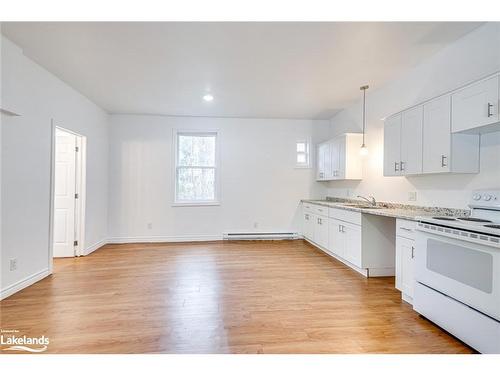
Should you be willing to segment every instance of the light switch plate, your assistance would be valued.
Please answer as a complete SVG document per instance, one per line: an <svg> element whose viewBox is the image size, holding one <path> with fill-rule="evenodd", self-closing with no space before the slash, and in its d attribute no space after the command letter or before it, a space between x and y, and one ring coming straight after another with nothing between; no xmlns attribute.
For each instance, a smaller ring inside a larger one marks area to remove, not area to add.
<svg viewBox="0 0 500 375"><path fill-rule="evenodd" d="M417 192L409 192L408 195L408 200L411 201L416 201L417 199Z"/></svg>

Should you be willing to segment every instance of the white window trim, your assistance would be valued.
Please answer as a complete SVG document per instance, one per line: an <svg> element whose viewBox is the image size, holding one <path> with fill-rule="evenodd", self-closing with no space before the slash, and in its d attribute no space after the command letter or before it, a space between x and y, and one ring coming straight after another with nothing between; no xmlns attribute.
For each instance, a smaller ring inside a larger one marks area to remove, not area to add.
<svg viewBox="0 0 500 375"><path fill-rule="evenodd" d="M295 168L298 169L308 169L312 168L312 157L311 148L312 148L310 139L297 139L295 142ZM305 152L307 159L307 163L299 163L297 162L297 158L298 152L296 148L297 147L297 143L305 143L306 145L307 151Z"/></svg>
<svg viewBox="0 0 500 375"><path fill-rule="evenodd" d="M220 140L221 132L217 129L184 129L173 129L173 158L174 164L172 170L173 194L172 207L206 206L216 206L220 205L220 180L221 176L220 169ZM216 135L215 150L215 180L214 193L215 199L207 201L181 201L177 200L177 179L178 157L178 138L180 134L197 135Z"/></svg>

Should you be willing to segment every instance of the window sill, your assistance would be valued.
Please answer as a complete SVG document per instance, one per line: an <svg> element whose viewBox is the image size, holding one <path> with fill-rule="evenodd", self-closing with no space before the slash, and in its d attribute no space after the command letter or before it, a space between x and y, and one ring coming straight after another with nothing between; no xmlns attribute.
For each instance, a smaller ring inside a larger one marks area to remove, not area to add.
<svg viewBox="0 0 500 375"><path fill-rule="evenodd" d="M220 202L218 201L211 201L209 202L176 202L172 203L172 207L187 207L206 206L220 206Z"/></svg>

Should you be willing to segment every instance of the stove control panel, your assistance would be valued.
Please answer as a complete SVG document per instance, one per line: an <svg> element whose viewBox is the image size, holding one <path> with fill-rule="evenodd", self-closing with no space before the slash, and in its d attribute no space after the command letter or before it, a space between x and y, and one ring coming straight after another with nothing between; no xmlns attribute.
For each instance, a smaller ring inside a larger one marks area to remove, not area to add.
<svg viewBox="0 0 500 375"><path fill-rule="evenodd" d="M481 208L500 209L500 190L477 190L473 191L469 205L472 208Z"/></svg>

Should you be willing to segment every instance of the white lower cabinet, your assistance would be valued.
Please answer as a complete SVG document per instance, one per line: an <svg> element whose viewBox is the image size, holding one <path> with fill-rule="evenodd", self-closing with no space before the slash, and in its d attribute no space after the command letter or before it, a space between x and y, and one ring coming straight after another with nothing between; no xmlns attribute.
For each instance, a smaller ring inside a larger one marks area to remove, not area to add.
<svg viewBox="0 0 500 375"><path fill-rule="evenodd" d="M328 218L325 216L321 216L317 215L315 218L314 229L314 233L313 238L315 243L324 248L327 248L328 244Z"/></svg>
<svg viewBox="0 0 500 375"><path fill-rule="evenodd" d="M309 240L313 240L314 232L314 217L315 215L309 212L303 212L303 236Z"/></svg>
<svg viewBox="0 0 500 375"><path fill-rule="evenodd" d="M401 291L403 300L412 303L415 282L414 275L415 238L415 223L410 221L397 219L396 224L397 231L396 240L396 288Z"/></svg>
<svg viewBox="0 0 500 375"><path fill-rule="evenodd" d="M302 206L303 214L302 233L304 237L310 241L315 243L324 248L328 248L328 215L327 217L328 208L323 206L311 204L303 204Z"/></svg>
<svg viewBox="0 0 500 375"><path fill-rule="evenodd" d="M394 220L390 218L335 208L329 208L325 213L325 207L308 203L303 205L304 214L303 231L303 236L321 249L367 277L380 276L393 276L395 259L394 250L394 239L395 235Z"/></svg>
<svg viewBox="0 0 500 375"><path fill-rule="evenodd" d="M342 222L335 219L329 218L329 241L327 249L332 253L337 256L343 258L344 256L344 237L342 231Z"/></svg>
<svg viewBox="0 0 500 375"><path fill-rule="evenodd" d="M362 267L362 263L361 259L362 257L361 238L362 240L361 226L353 224L347 223L342 224L342 232L344 236L344 258L349 262L360 268Z"/></svg>

